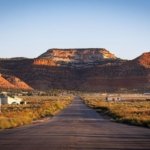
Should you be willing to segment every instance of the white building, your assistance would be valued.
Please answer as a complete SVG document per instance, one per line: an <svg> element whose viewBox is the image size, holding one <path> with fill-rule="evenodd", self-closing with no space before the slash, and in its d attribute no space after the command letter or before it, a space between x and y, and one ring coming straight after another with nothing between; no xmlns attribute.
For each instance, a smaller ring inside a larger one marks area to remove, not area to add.
<svg viewBox="0 0 150 150"><path fill-rule="evenodd" d="M20 104L22 101L22 99L18 97L15 96L14 98L9 96L4 95L0 95L0 100L1 104Z"/></svg>
<svg viewBox="0 0 150 150"><path fill-rule="evenodd" d="M109 102L110 101L121 101L121 97L119 96L106 96L105 100Z"/></svg>

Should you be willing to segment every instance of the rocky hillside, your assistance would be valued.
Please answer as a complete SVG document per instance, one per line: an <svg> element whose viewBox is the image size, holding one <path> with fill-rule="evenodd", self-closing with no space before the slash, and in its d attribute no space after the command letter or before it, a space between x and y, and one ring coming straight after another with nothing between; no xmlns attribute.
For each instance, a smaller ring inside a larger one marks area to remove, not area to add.
<svg viewBox="0 0 150 150"><path fill-rule="evenodd" d="M15 89L29 90L33 90L33 88L32 88L26 83L20 79L14 76L7 75L3 75L3 76L7 81L13 85Z"/></svg>
<svg viewBox="0 0 150 150"><path fill-rule="evenodd" d="M146 68L150 68L150 52L146 52L148 53L144 53L139 57L134 60L138 63L140 64L138 65L141 65L145 67Z"/></svg>
<svg viewBox="0 0 150 150"><path fill-rule="evenodd" d="M0 88L7 89L11 89L9 88L14 89L16 87L13 85L8 81L5 79L5 77L4 79L0 73Z"/></svg>
<svg viewBox="0 0 150 150"><path fill-rule="evenodd" d="M66 89L71 90L94 91L120 91L124 90L139 91L150 91L150 62L149 64L150 56L150 52L145 53L133 60L128 61L119 59L108 51L104 49L51 49L46 52L38 57L34 59L19 58L5 60L5 59L0 60L0 73L7 75L14 76L25 82L26 84L35 89L45 90L52 89ZM5 78L10 84L16 87L20 81L15 79L15 82L7 78Z"/></svg>
<svg viewBox="0 0 150 150"><path fill-rule="evenodd" d="M88 65L86 64L94 63L106 60L114 60L118 58L113 54L111 54L108 50L104 49L96 49L92 48L90 49L51 49L44 53L34 60L34 65L38 65L55 66L59 66L71 64L74 66L78 64L79 65L83 64Z"/></svg>
<svg viewBox="0 0 150 150"><path fill-rule="evenodd" d="M0 89L14 89L29 90L33 90L33 88L32 88L28 85L26 85L28 84L24 82L18 78L14 76L6 75L4 75L0 74Z"/></svg>
<svg viewBox="0 0 150 150"><path fill-rule="evenodd" d="M27 66L29 59L15 58L11 58L13 59L0 59L0 89L14 89L29 90L33 90L33 88L31 88L23 78L22 75L23 77L23 69L24 67L27 71L29 66L30 68L31 64L28 66Z"/></svg>

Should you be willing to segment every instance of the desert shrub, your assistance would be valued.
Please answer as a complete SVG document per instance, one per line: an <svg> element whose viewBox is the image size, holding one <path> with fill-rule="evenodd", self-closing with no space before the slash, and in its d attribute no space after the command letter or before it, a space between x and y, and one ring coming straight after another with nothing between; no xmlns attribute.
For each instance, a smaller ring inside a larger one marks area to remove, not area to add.
<svg viewBox="0 0 150 150"><path fill-rule="evenodd" d="M72 97L59 97L41 96L25 96L27 97L23 97L23 99L30 103L26 105L3 105L2 108L2 112L0 115L0 129L11 128L27 124L31 123L34 120L49 116L52 116L56 114L70 103L72 99Z"/></svg>
<svg viewBox="0 0 150 150"><path fill-rule="evenodd" d="M87 105L95 109L100 112L103 112L109 115L115 119L116 121L126 123L137 125L141 126L150 127L150 101L144 101L146 100L140 101L135 101L137 100L132 101L128 101L114 102L107 102L104 100L100 98L90 97L85 97L87 96L83 97L84 100Z"/></svg>

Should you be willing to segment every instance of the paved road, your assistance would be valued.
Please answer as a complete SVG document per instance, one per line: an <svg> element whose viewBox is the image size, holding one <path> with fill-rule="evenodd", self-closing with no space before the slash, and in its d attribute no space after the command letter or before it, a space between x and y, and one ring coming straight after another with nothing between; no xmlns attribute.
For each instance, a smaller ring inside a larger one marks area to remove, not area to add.
<svg viewBox="0 0 150 150"><path fill-rule="evenodd" d="M3 150L76 150L80 149L85 150L96 150L94 149L109 150L150 150L150 129L145 128L126 125L113 122L100 115L93 110L84 105L80 99L76 97L70 106L59 114L51 119L44 122L8 130L0 132L0 149Z"/></svg>

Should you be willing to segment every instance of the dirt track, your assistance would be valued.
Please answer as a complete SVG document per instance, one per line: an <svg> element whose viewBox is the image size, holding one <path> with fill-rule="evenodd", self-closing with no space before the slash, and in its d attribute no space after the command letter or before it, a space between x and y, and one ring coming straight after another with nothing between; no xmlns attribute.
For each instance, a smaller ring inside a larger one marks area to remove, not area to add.
<svg viewBox="0 0 150 150"><path fill-rule="evenodd" d="M45 121L30 125L13 129L11 129L0 132L0 149L3 150L56 150L54 149L63 150L76 150L80 149L87 150L92 150L96 149L107 150L150 150L150 129L139 127L126 125L114 122L100 115L93 110L89 108L84 104L82 102L77 96L70 106L59 114L51 119Z"/></svg>

